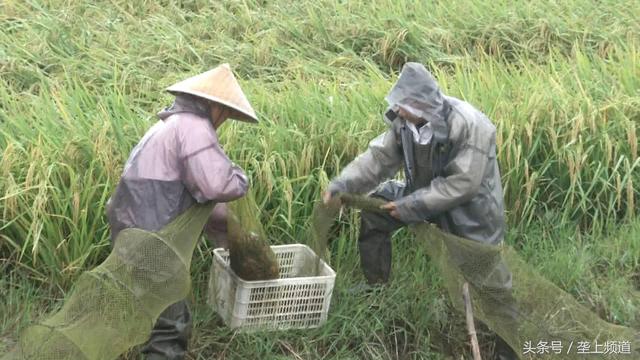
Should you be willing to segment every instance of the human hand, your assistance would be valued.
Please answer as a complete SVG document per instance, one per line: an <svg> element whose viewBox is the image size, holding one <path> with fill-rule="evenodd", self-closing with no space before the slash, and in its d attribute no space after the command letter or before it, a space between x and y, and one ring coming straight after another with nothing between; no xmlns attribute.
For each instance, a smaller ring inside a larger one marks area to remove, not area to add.
<svg viewBox="0 0 640 360"><path fill-rule="evenodd" d="M344 193L347 193L347 190L343 183L334 180L329 183L323 194L322 198L324 206L335 207L341 207L343 204L341 197L337 195Z"/></svg>
<svg viewBox="0 0 640 360"><path fill-rule="evenodd" d="M389 214L393 217L397 219L399 219L399 214L397 211L397 206L395 202L389 202L385 204L380 206L381 209L389 211Z"/></svg>
<svg viewBox="0 0 640 360"><path fill-rule="evenodd" d="M334 196L335 194L331 191L328 190L323 193L322 199L324 205L329 206L341 206L341 201L339 197Z"/></svg>

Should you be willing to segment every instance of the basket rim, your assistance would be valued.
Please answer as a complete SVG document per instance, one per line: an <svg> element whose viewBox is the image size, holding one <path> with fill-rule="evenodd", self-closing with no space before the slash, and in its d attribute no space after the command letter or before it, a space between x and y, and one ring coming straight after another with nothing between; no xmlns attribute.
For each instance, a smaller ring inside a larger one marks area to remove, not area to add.
<svg viewBox="0 0 640 360"><path fill-rule="evenodd" d="M214 257L214 261L218 262L223 268L223 270L232 276L233 280L243 285L248 285L252 287L260 286L263 287L272 287L284 285L289 285L321 280L324 281L335 281L336 273L324 260L320 258L320 262L324 270L330 273L327 275L313 276L297 277L267 280L258 280L250 281L244 280L238 276L222 258L221 253L224 252L228 252L228 250L220 247L212 250ZM289 248L303 248L307 251L311 252L314 256L318 256L308 245L299 243L294 244L272 245L269 246L274 250Z"/></svg>

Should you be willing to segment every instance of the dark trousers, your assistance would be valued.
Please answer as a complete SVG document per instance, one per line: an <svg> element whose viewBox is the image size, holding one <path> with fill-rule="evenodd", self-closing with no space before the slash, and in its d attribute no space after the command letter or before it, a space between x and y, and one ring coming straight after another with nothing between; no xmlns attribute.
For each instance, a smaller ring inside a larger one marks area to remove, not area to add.
<svg viewBox="0 0 640 360"><path fill-rule="evenodd" d="M192 328L192 323L191 314L186 300L182 300L169 306L160 315L152 331L150 339L144 346L141 351L145 355L147 360L183 360L186 356L187 350Z"/></svg>
<svg viewBox="0 0 640 360"><path fill-rule="evenodd" d="M391 237L394 232L405 225L405 224L387 214L381 214L363 211L361 213L361 224L358 242L361 266L368 283L372 285L377 284L382 284L388 282L391 270L392 250Z"/></svg>
<svg viewBox="0 0 640 360"><path fill-rule="evenodd" d="M177 302L166 308L159 316L153 328L148 342L143 346L141 351L145 356L147 360L181 360L185 359L192 330L192 319L187 300L186 299ZM226 221L227 209L226 204L220 203L215 206L209 219L205 227L204 231L214 247L228 247L227 238L227 225ZM112 247L113 243L115 237L112 237Z"/></svg>
<svg viewBox="0 0 640 360"><path fill-rule="evenodd" d="M360 232L358 242L361 266L366 280L371 285L388 283L391 271L392 251L391 239L394 232L407 224L389 215L362 211ZM518 317L518 311L511 290L511 274L503 260L501 260L493 267L480 272L486 274L478 279L474 279L473 274L466 280L483 294L485 308L490 309L486 315L498 321L510 331L517 331ZM394 181L389 181L380 186L371 196L381 198L392 201L404 195L404 184ZM500 359L517 359L516 355L500 337L496 349ZM451 254L453 257L452 261L458 261L455 254Z"/></svg>
<svg viewBox="0 0 640 360"><path fill-rule="evenodd" d="M387 214L382 214L365 211L361 211L361 223L358 244L359 249L361 266L366 279L370 285L387 283L389 279L391 268L392 250L391 237L394 232L407 224ZM403 196L404 190L404 184L397 181L388 181L380 186L371 196L384 199L388 201L392 201Z"/></svg>

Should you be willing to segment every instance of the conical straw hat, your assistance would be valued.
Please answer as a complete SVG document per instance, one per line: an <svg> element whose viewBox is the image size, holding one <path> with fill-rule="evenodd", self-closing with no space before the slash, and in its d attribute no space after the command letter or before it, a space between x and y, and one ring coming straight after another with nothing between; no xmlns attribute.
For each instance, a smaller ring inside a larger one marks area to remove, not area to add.
<svg viewBox="0 0 640 360"><path fill-rule="evenodd" d="M228 64L222 64L216 68L174 84L166 89L170 93L184 93L196 96L227 106L233 110L230 117L238 120L257 123L257 118L254 111L233 74Z"/></svg>

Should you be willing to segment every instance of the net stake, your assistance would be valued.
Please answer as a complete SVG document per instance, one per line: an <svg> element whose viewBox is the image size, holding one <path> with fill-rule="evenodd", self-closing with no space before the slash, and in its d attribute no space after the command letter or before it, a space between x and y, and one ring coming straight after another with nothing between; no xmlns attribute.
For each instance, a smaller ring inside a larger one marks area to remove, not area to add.
<svg viewBox="0 0 640 360"><path fill-rule="evenodd" d="M466 319L467 327L470 338L473 356L474 360L482 360L481 357L474 323L473 316L471 301L469 290L469 285L466 281L463 286L463 297L465 305Z"/></svg>

